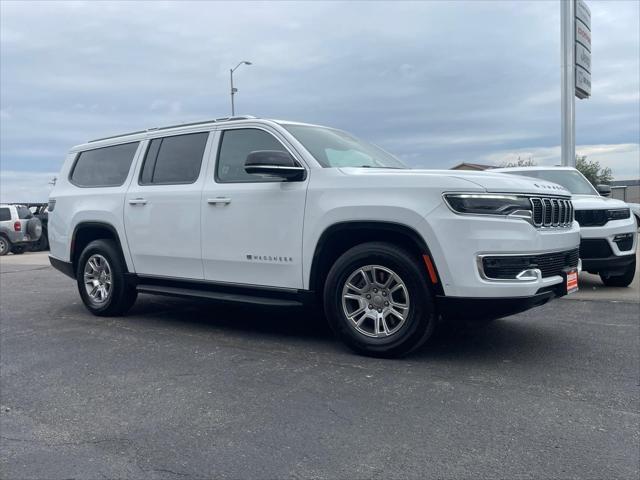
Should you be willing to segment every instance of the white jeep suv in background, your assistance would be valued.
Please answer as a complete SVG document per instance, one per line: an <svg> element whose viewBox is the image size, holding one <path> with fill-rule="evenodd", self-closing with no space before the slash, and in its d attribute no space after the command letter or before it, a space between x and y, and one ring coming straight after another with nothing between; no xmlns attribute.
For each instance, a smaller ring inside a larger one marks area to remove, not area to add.
<svg viewBox="0 0 640 480"><path fill-rule="evenodd" d="M591 273L599 274L603 283L608 286L627 287L633 280L636 268L637 225L628 205L624 201L601 196L591 183L577 170L571 167L515 167L492 170L493 171L525 176L556 183L562 185L572 193L572 199L575 209L575 217L581 228L580 256L583 269Z"/></svg>
<svg viewBox="0 0 640 480"><path fill-rule="evenodd" d="M139 292L245 302L263 305L299 305L309 302L320 303L335 333L354 350L370 355L397 356L417 348L429 337L439 316L489 319L523 311L575 289L577 280L579 233L568 191L553 183L493 173L411 170L389 154L340 130L305 124L242 116L213 121L148 130L92 141L70 150L50 200L49 231L52 265L75 279L84 304L95 315L121 315L131 307ZM540 220L544 201L555 207L549 224Z"/></svg>

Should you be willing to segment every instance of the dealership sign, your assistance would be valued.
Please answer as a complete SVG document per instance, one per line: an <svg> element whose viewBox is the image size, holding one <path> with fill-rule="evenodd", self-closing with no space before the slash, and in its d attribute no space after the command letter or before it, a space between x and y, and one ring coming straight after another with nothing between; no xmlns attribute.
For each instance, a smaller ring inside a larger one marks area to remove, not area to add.
<svg viewBox="0 0 640 480"><path fill-rule="evenodd" d="M579 99L589 98L591 95L591 14L589 9L583 0L575 0L575 94Z"/></svg>

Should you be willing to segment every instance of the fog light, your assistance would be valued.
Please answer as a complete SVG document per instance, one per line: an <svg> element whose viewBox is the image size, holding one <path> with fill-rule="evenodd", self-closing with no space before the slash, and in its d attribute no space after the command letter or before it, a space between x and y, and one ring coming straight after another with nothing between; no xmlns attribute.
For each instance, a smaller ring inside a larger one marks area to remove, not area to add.
<svg viewBox="0 0 640 480"><path fill-rule="evenodd" d="M624 234L619 234L615 236L613 240L618 246L619 250L624 251L631 250L633 245L633 233L628 233Z"/></svg>

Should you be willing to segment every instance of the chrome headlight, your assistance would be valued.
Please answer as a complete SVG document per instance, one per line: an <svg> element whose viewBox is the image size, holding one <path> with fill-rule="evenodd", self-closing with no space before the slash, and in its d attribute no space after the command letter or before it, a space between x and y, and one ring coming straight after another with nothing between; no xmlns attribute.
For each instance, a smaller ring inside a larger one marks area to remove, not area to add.
<svg viewBox="0 0 640 480"><path fill-rule="evenodd" d="M529 198L525 196L494 194L445 194L444 198L449 207L455 212L465 214L499 215L504 216L508 215L531 219L532 213L532 205Z"/></svg>

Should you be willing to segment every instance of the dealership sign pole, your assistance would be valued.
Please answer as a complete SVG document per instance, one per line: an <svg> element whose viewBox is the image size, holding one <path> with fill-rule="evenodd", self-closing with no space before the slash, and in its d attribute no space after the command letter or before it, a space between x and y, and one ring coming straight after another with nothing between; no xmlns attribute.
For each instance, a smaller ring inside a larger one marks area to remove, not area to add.
<svg viewBox="0 0 640 480"><path fill-rule="evenodd" d="M560 0L561 6L561 15L562 81L561 110L562 121L561 126L561 157L563 166L575 166L575 95L580 99L590 98L591 92L591 16L589 8L583 0Z"/></svg>

